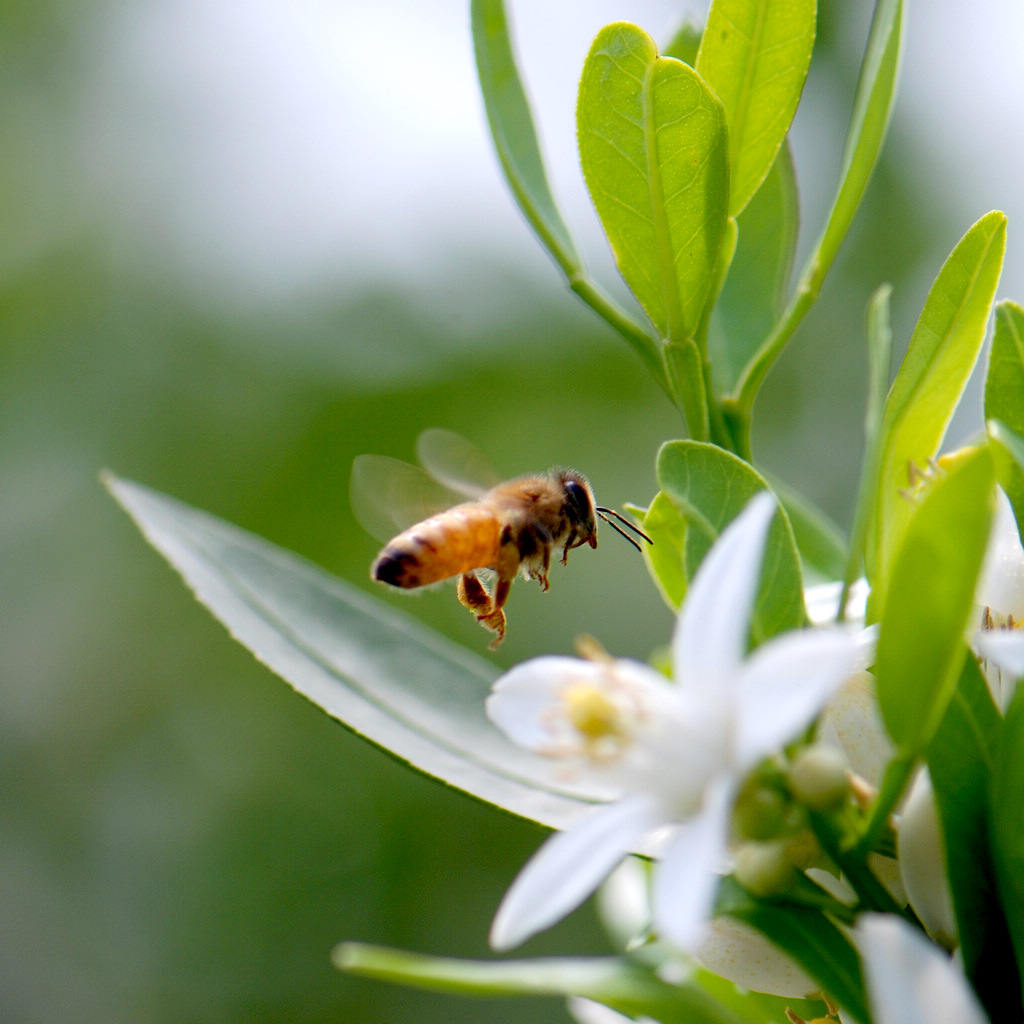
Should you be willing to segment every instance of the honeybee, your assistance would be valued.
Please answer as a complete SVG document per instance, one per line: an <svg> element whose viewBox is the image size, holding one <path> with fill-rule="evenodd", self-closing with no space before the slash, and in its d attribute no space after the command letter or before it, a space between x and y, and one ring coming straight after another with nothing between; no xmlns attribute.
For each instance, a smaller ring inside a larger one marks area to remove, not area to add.
<svg viewBox="0 0 1024 1024"><path fill-rule="evenodd" d="M588 480L574 469L554 468L545 473L498 483L473 445L455 433L434 429L421 434L416 447L425 471L396 460L378 456L360 456L353 462L352 501L358 518L374 534L375 517L384 509L396 525L413 522L385 544L370 568L371 579L408 590L458 576L457 597L494 636L492 650L503 640L507 628L504 607L517 573L537 581L543 591L550 589L548 575L553 551L561 551L560 563L567 564L569 550L586 545L597 547L597 519L603 520L640 551L640 544L628 531L650 544L652 539L616 511L597 504ZM481 569L494 572L493 586L488 587L478 573ZM452 495L470 499L450 507Z"/></svg>

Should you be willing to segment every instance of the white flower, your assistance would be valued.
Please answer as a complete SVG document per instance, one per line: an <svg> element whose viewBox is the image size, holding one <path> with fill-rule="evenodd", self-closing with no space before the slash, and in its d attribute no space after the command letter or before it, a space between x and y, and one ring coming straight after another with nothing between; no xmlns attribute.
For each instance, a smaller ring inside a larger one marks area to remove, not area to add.
<svg viewBox="0 0 1024 1024"><path fill-rule="evenodd" d="M859 920L855 931L865 971L865 979L870 1006L875 1024L907 1024L918 1021L930 1024L988 1024L988 1020L968 982L947 955L907 922L893 915L865 914Z"/></svg>
<svg viewBox="0 0 1024 1024"><path fill-rule="evenodd" d="M724 531L698 570L677 623L672 648L673 683L640 662L545 657L526 662L499 679L487 704L488 715L511 739L588 777L612 785L616 801L600 807L570 829L552 836L517 877L498 911L490 934L493 948L508 949L562 918L587 898L630 849L660 828L669 834L653 878L653 924L662 937L689 951L699 944L724 858L734 792L752 767L803 729L856 664L855 642L841 631L808 629L777 636L747 656L747 637L774 500L763 493Z"/></svg>
<svg viewBox="0 0 1024 1024"><path fill-rule="evenodd" d="M1024 578L1024 552L1012 507L1004 491L997 487L996 511L976 594L976 602L983 610L983 628L975 634L974 645L979 655L989 663L987 678L997 705L1004 710L1013 694L1016 680L1024 675Z"/></svg>

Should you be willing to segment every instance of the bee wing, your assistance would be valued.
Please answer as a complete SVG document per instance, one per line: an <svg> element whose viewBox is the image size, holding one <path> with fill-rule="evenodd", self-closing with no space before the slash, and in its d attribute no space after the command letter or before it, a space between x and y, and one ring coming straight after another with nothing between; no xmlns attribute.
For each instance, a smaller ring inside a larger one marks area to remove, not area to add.
<svg viewBox="0 0 1024 1024"><path fill-rule="evenodd" d="M417 457L431 476L464 498L475 499L501 481L494 471L485 455L471 442L459 434L449 430L438 428L429 428L419 435L416 445Z"/></svg>
<svg viewBox="0 0 1024 1024"><path fill-rule="evenodd" d="M385 542L409 527L464 500L463 496L432 477L422 469L394 458L376 455L360 455L353 460L350 491L350 500L356 519L369 534Z"/></svg>

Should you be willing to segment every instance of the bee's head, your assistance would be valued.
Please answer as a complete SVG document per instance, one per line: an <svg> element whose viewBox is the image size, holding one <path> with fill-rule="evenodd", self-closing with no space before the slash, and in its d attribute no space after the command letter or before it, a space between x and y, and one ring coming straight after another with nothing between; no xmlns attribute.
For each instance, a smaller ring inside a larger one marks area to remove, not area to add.
<svg viewBox="0 0 1024 1024"><path fill-rule="evenodd" d="M578 538L572 547L588 543L593 547L597 547L597 514L594 496L589 484L583 475L573 470L559 469L553 472L562 488L564 496L564 510Z"/></svg>
<svg viewBox="0 0 1024 1024"><path fill-rule="evenodd" d="M597 517L607 523L618 533L641 551L640 544L623 529L620 524L649 544L654 543L645 533L614 510L596 504L592 490L585 477L573 470L557 470L556 474L566 495L565 507L578 535L577 546L587 543L596 549L597 543Z"/></svg>

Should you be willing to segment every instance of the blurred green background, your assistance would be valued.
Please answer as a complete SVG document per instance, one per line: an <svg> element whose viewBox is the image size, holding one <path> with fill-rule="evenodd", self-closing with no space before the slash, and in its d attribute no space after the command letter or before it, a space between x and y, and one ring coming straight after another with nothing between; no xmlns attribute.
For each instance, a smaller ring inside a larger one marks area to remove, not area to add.
<svg viewBox="0 0 1024 1024"><path fill-rule="evenodd" d="M542 838L541 832L419 777L345 732L253 661L198 605L102 490L97 475L104 466L212 511L363 585L377 544L356 526L347 503L348 467L361 451L412 459L415 436L426 426L452 427L476 441L508 476L564 462L587 472L604 504L650 499L656 445L681 433L676 416L624 346L566 294L504 195L472 87L467 11L462 3L382 4L375 15L354 3L4 2L0 7L0 469L3 612L0 624L0 1019L6 1022L565 1021L561 1003L483 1003L415 993L338 975L328 963L332 944L349 938L447 955L485 956L488 922L508 882ZM989 207L1012 202L922 128L911 108L898 112L886 158L823 299L771 379L758 408L758 457L847 525L860 448L863 307L879 282L893 281L897 344L905 340L932 276L960 234ZM575 634L589 631L615 653L643 657L667 640L671 623L634 551L612 537L553 574L550 594L519 584L509 602L510 636L495 660L505 666L536 653L570 650ZM865 21L824 2L817 59L796 137L797 163L813 229L835 177ZM666 38L686 11L669 2L566 4L539 40L528 33L548 6L523 1L519 35L528 72L558 65L565 80L532 80L543 127L571 121L571 85L592 33L603 21L630 18ZM478 652L488 640L448 591L393 601ZM606 945L587 910L527 947L528 953L602 951ZM567 133L552 145L556 184L576 219L587 216ZM328 102L301 70L309 41L334 78ZM927 80L938 51L913 44L906 75ZM981 96L994 105L1000 84L980 81ZM390 121L411 103L418 121Z"/></svg>

